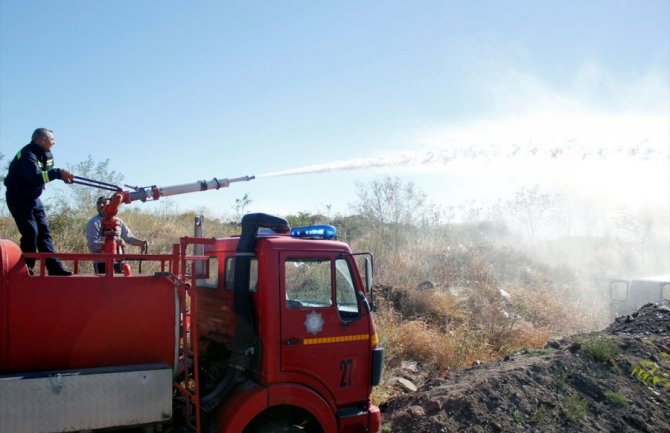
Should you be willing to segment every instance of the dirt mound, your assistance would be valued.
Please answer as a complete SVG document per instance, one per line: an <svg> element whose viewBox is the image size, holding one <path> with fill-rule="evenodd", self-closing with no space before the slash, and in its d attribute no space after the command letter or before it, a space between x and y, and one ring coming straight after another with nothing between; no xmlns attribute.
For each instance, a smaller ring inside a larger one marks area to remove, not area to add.
<svg viewBox="0 0 670 433"><path fill-rule="evenodd" d="M521 351L499 362L446 373L446 377L427 379L416 392L407 392L382 405L385 432L612 432L670 432L670 304L661 305L647 304L635 314L619 319L603 332L579 335L549 344L543 349Z"/></svg>
<svg viewBox="0 0 670 433"><path fill-rule="evenodd" d="M636 312L630 315L618 317L605 331L610 334L619 334L623 333L638 334L670 334L670 302L663 304L647 304L642 307Z"/></svg>

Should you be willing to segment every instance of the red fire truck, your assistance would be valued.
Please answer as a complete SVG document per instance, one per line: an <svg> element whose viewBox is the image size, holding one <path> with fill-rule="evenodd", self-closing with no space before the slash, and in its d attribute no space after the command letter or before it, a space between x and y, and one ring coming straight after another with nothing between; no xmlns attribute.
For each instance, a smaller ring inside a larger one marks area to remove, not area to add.
<svg viewBox="0 0 670 433"><path fill-rule="evenodd" d="M333 240L334 228L326 226L291 229L285 220L265 214L248 214L242 220L241 235L227 238L183 237L170 254L141 255L123 254L32 254L41 266L30 276L20 249L9 240L0 240L0 433L41 433L141 427L146 431L242 433L297 432L350 433L380 431L380 410L369 401L372 387L380 382L383 359L366 294L371 294L372 257L357 257L346 244ZM49 276L44 273L44 259L55 255L72 264L76 274L68 277ZM111 204L170 194L170 189L153 188L148 191L115 191ZM141 260L153 264L153 272L114 274L114 262ZM84 273L93 260L106 262L106 275ZM172 193L192 192L181 186ZM217 188L230 182L215 179Z"/></svg>

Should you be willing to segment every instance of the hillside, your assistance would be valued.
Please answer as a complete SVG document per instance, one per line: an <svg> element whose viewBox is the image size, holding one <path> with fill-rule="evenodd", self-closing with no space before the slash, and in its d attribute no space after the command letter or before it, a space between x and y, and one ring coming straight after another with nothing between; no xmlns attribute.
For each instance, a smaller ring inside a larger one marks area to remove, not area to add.
<svg viewBox="0 0 670 433"><path fill-rule="evenodd" d="M415 364L406 364L401 378L396 378L397 388L407 379L422 382L415 393L405 386L403 395L391 399L382 405L385 432L401 433L418 432L614 432L641 432L658 433L670 431L670 301L663 304L648 304L632 315L619 318L604 330L549 342L543 349L521 350L500 361L459 370L449 370L435 377Z"/></svg>

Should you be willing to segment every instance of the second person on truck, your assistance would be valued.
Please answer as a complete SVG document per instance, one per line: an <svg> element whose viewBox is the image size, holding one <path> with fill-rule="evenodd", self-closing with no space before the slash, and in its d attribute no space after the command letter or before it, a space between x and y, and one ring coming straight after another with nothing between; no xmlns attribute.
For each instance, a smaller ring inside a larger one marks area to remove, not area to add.
<svg viewBox="0 0 670 433"><path fill-rule="evenodd" d="M98 214L90 219L86 226L86 236L88 248L91 253L102 253L105 239L101 234L102 221L104 220L103 211L110 200L100 195L96 205ZM116 235L121 241L121 246L124 242L133 246L144 247L148 245L147 241L134 237L132 233L121 219L117 218L120 224L120 232ZM105 262L94 262L93 266L96 273L104 274L106 270ZM121 273L121 263L114 263L115 272Z"/></svg>

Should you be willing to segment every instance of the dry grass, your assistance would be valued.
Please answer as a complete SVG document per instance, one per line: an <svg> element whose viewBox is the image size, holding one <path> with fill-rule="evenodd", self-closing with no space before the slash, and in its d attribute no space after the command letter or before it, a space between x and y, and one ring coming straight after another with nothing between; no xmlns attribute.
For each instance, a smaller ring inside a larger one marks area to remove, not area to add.
<svg viewBox="0 0 670 433"><path fill-rule="evenodd" d="M454 296L437 291L401 290L394 293L400 293L394 301L385 300L379 303L381 307L375 317L381 341L387 351L387 360L390 367L399 365L404 360L413 360L425 363L439 370L469 366L476 360L485 361L498 358L524 347L542 347L551 335L548 329L505 311L505 307L513 307L494 297L487 297L485 289L474 293L468 301L459 301ZM394 297L393 291L386 297Z"/></svg>
<svg viewBox="0 0 670 433"><path fill-rule="evenodd" d="M421 320L405 320L396 312L391 309L378 312L375 316L381 343L385 350L385 361L388 368L398 367L403 360L409 360L418 361L441 370L448 368L458 368L470 365L476 360L486 360L493 359L493 354L488 348L486 343L477 332L462 324L444 330L431 326L428 322Z"/></svg>
<svg viewBox="0 0 670 433"><path fill-rule="evenodd" d="M565 275L559 282L546 266L537 265L521 254L495 248L482 242L459 238L455 234L444 231L435 236L415 237L401 248L402 252L393 256L386 254L377 262L377 281L385 284L377 290L380 294L379 310L376 315L378 332L387 352L387 367L391 370L399 367L403 361L414 360L425 364L436 374L446 369L468 367L474 362L498 359L521 348L538 348L544 346L549 339L593 328L597 325L596 316L576 300L568 299ZM418 290L417 285L427 279L436 289Z"/></svg>
<svg viewBox="0 0 670 433"><path fill-rule="evenodd" d="M396 289L388 286L381 289L382 302L389 307L393 308L405 319L420 319L443 327L454 321L461 321L465 319L468 313L465 304L455 296L447 292L437 289L422 290L410 289Z"/></svg>
<svg viewBox="0 0 670 433"><path fill-rule="evenodd" d="M462 301L449 293L437 290L428 290L424 291L416 290L410 290L408 295L409 305L418 315L426 317L429 320L438 324L443 321L445 326L450 322L455 321L462 321L466 319L468 312Z"/></svg>

